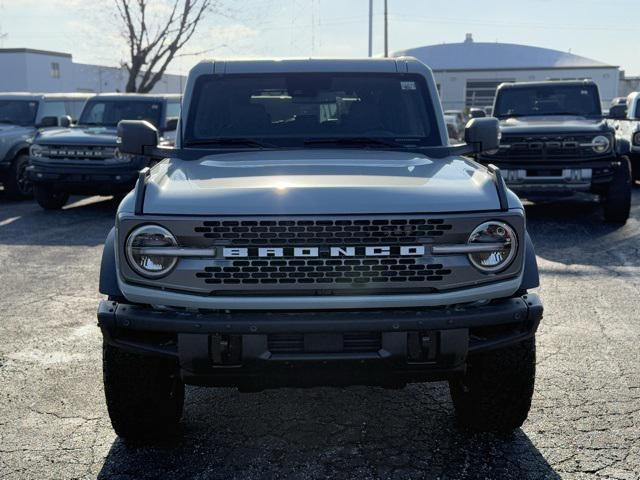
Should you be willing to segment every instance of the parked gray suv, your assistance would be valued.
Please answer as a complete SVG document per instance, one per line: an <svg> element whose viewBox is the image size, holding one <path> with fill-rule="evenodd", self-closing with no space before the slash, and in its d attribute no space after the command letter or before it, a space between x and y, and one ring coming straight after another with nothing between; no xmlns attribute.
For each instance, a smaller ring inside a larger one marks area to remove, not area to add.
<svg viewBox="0 0 640 480"><path fill-rule="evenodd" d="M534 387L536 330L543 313L538 295L528 292L539 285L536 261L520 200L506 188L499 171L461 156L498 148L498 120L489 118L471 120L465 131L466 144L450 146L431 70L413 58L392 59L251 61L204 62L194 67L188 78L175 148L158 147L158 131L146 121L124 121L119 124L120 151L133 155L150 155L162 160L150 170L141 171L135 190L122 201L104 248L99 290L108 297L99 306L98 319L104 338L104 384L108 409L115 432L129 440L151 439L174 430L182 415L185 384L235 387L247 391L286 386L367 384L398 388L409 382L448 380L458 419L463 426L480 430L507 431L520 426L527 416Z"/></svg>
<svg viewBox="0 0 640 480"><path fill-rule="evenodd" d="M92 94L73 93L55 94L7 93L0 93L0 182L4 188L5 196L14 199L29 198L33 193L33 187L27 176L28 156L29 143L39 128L55 127L61 123L69 123L77 119L84 103Z"/></svg>
<svg viewBox="0 0 640 480"><path fill-rule="evenodd" d="M180 94L155 95L135 94L101 94L95 96L85 104L77 124L40 132L34 139L30 151L29 179L34 183L36 200L42 208L49 210L63 208L71 194L92 195L123 195L132 189L137 179L138 171L152 162L149 157L121 154L117 144L116 128L119 121L124 119L148 121L161 132L161 143L168 146L174 143L180 107Z"/></svg>

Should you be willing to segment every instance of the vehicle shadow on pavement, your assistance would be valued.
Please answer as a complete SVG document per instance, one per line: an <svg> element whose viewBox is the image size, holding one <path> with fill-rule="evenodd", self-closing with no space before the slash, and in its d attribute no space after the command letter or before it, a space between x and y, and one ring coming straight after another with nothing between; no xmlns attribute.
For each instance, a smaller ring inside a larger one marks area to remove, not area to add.
<svg viewBox="0 0 640 480"><path fill-rule="evenodd" d="M109 231L113 227L115 215L119 202L109 197L93 197L89 198L73 197L62 211L45 211L34 201L18 201L0 200L0 244L5 245L85 246L94 246L103 244Z"/></svg>
<svg viewBox="0 0 640 480"><path fill-rule="evenodd" d="M135 447L116 439L110 449L98 478L103 479L173 478L243 478L448 478L555 479L560 478L521 429L506 437L487 434L465 434L456 428L447 386L443 383L412 385L399 391L368 387L291 389L244 394L231 389L188 388L182 434L172 442L151 447Z"/></svg>
<svg viewBox="0 0 640 480"><path fill-rule="evenodd" d="M577 199L530 204L526 204L527 228L533 241L537 256L547 260L568 265L622 266L631 263L638 264L640 260L635 252L629 251L635 243L634 239L640 237L640 228L638 224L640 217L640 189L635 189L633 194L631 214L627 224L623 226L604 223L600 206L596 202Z"/></svg>

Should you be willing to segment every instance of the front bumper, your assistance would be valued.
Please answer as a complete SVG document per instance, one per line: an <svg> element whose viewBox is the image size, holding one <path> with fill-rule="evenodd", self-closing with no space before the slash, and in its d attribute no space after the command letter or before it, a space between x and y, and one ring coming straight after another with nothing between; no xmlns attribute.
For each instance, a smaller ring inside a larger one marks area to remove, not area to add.
<svg viewBox="0 0 640 480"><path fill-rule="evenodd" d="M28 170L29 179L36 184L47 184L52 185L57 189L71 193L84 194L107 194L128 192L134 187L138 177L138 171L149 163L145 160L135 160L129 163L99 165L94 164L88 165L79 163L51 162L51 163L31 158Z"/></svg>
<svg viewBox="0 0 640 480"><path fill-rule="evenodd" d="M603 158L588 161L575 159L552 160L509 160L485 158L480 159L481 163L487 164L491 163L497 166L501 170L507 186L516 193L524 195L533 194L584 192L589 193L602 193L613 178L614 171L621 164L615 155L608 158Z"/></svg>
<svg viewBox="0 0 640 480"><path fill-rule="evenodd" d="M185 383L220 386L232 386L252 390L278 386L295 386L347 384L402 385L408 382L445 379L464 371L466 358L469 353L504 347L533 336L542 317L543 308L538 295L529 294L519 297L497 300L481 305L468 305L446 308L422 308L379 310L335 311L262 312L248 311L231 313L157 309L147 306L101 301L98 312L98 323L108 344L140 353L176 357Z"/></svg>

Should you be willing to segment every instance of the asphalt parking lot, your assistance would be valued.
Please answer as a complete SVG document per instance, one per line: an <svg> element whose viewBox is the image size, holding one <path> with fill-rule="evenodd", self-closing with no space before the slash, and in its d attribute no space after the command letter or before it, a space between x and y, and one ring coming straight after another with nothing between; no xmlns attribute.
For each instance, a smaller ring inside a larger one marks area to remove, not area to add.
<svg viewBox="0 0 640 480"><path fill-rule="evenodd" d="M511 437L458 433L446 384L413 385L398 391L359 387L345 388L289 389L244 395L230 389L188 388L182 437L173 443L151 448L130 448L118 440L111 429L104 402L101 380L101 339L96 324L98 273L103 241L113 221L115 202L99 198L77 201L60 212L43 212L34 202L0 202L0 479L141 478L300 478L501 478L518 479L589 478L640 479L640 189L635 189L632 219L622 229L600 223L599 211L589 202L529 206L529 226L538 254L542 277L540 292L547 310L538 337L538 368L536 392L528 422Z"/></svg>

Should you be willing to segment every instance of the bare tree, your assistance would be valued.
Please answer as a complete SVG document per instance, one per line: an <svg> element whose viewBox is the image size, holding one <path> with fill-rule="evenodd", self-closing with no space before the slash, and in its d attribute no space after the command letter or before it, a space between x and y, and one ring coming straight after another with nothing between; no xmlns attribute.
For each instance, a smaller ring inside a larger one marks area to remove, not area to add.
<svg viewBox="0 0 640 480"><path fill-rule="evenodd" d="M126 86L126 92L148 93L162 77L172 60L191 38L202 20L217 4L217 0L165 0L165 4L168 8L165 18L152 17L149 13L151 0L115 0L119 19L122 21L123 33L129 48L129 60L123 63L129 76Z"/></svg>

